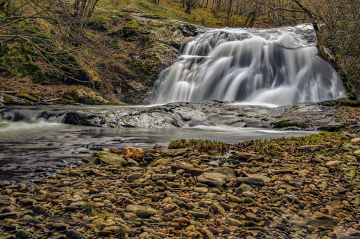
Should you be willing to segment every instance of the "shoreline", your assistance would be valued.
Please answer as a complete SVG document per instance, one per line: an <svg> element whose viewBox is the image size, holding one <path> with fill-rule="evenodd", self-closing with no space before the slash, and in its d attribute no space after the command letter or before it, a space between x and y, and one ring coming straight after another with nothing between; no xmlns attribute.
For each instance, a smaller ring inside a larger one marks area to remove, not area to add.
<svg viewBox="0 0 360 239"><path fill-rule="evenodd" d="M344 133L323 133L292 139L280 139L268 141L252 141L233 145L228 156L213 156L192 148L169 149L165 147L145 150L133 150L132 154L114 149L99 152L79 163L73 163L55 177L36 182L36 187L30 191L25 185L2 185L0 221L2 227L0 235L5 238L32 238L164 238L263 238L306 237L311 235L315 238L356 238L360 233L360 212L358 208L360 201L360 183L358 156L360 140L356 134Z"/></svg>

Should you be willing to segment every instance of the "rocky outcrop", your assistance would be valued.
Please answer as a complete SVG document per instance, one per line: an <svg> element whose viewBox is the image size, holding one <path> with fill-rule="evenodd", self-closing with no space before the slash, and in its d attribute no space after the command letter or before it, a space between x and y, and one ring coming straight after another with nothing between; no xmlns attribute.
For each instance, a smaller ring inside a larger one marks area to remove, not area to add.
<svg viewBox="0 0 360 239"><path fill-rule="evenodd" d="M335 120L335 111L333 107L315 103L311 104L302 104L291 106L283 106L275 108L270 108L262 106L246 105L237 105L230 102L209 101L198 103L175 103L159 106L148 107L144 106L140 107L113 107L107 110L90 109L67 112L64 121L65 123L87 125L91 126L121 128L123 127L138 128L155 128L188 127L200 125L205 126L213 126L218 125L234 127L244 127L275 128L293 130L314 130L320 128L325 129L330 126L336 125Z"/></svg>

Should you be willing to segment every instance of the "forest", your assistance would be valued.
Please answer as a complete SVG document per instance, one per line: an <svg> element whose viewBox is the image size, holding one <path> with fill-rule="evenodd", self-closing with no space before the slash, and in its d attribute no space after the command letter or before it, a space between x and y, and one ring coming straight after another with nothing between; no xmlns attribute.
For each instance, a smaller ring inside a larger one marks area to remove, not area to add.
<svg viewBox="0 0 360 239"><path fill-rule="evenodd" d="M306 0L183 0L179 1L113 0L79 0L71 1L1 0L0 5L0 63L2 83L0 90L5 92L18 91L18 89L12 89L9 79L24 80L23 78L31 78L30 84L55 85L63 84L84 85L93 89L102 96L113 95L106 100L120 102L116 95L120 92L133 92L119 100L128 103L141 101L133 95L144 95L156 79L162 67L146 59L142 62L134 60L129 54L119 57L114 44L123 46L132 41L125 40L125 43L119 43L115 33L121 25L129 23L130 28L134 29L138 26L131 24L131 19L123 12L119 15L120 9L133 8L146 13L183 21L200 26L220 28L224 27L239 28L264 28L290 26L305 23L313 24L317 35L319 55L331 64L340 74L348 88L354 89L357 96L360 88L359 77L359 28L360 7L359 0L322 0L318 1ZM126 81L139 81L146 89L137 89ZM149 39L146 35L141 39L147 46L159 39ZM63 90L61 94L54 94L53 99L63 98L67 93ZM117 78L107 76L115 68L120 68L115 72ZM110 53L117 59L117 63L107 57ZM94 59L105 59L101 64ZM134 50L130 48L122 51L127 52ZM112 92L115 87L118 92ZM151 79L147 75L154 75Z"/></svg>

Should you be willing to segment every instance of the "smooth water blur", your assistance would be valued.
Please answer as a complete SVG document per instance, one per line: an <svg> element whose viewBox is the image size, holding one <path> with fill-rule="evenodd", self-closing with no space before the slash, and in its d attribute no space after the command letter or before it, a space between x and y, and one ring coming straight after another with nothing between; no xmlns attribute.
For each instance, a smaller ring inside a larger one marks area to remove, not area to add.
<svg viewBox="0 0 360 239"><path fill-rule="evenodd" d="M317 56L316 39L315 32L303 26L274 29L223 29L211 30L199 36L187 44L177 62L169 68L162 72L154 88L154 103L183 102L197 102L209 100L232 101L243 101L257 103L265 103L279 105L289 105L306 102L317 102L345 97L345 91L340 78L332 67Z"/></svg>
<svg viewBox="0 0 360 239"><path fill-rule="evenodd" d="M28 183L32 180L46 176L53 175L67 165L67 163L80 160L103 148L123 148L129 146L147 148L157 145L168 145L170 141L183 138L190 139L204 139L224 141L228 143L236 143L249 140L262 139L270 139L285 136L303 136L311 132L294 132L267 130L252 128L243 128L224 126L198 126L190 128L146 129L122 129L106 128L86 127L48 122L40 120L31 122L21 121L12 122L4 120L0 122L0 182L17 182Z"/></svg>

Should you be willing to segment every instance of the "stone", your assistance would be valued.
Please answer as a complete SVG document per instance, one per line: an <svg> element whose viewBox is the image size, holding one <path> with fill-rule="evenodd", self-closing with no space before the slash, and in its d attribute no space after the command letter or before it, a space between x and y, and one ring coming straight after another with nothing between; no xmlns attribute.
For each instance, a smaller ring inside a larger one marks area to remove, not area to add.
<svg viewBox="0 0 360 239"><path fill-rule="evenodd" d="M123 149L123 154L124 158L130 158L135 160L139 160L139 159L143 158L143 156L144 154L142 149L138 148L131 147L127 147Z"/></svg>
<svg viewBox="0 0 360 239"><path fill-rule="evenodd" d="M150 207L146 206L131 204L129 205L127 205L126 208L127 211L130 212L137 213L135 212L140 210L143 211L147 211L152 215L158 214L156 213L158 212L154 209Z"/></svg>
<svg viewBox="0 0 360 239"><path fill-rule="evenodd" d="M18 213L16 212L9 212L7 213L1 213L0 215L0 219L12 218L16 218L18 217Z"/></svg>
<svg viewBox="0 0 360 239"><path fill-rule="evenodd" d="M68 230L66 234L67 237L71 239L82 239L84 238L82 234L79 232L75 230Z"/></svg>
<svg viewBox="0 0 360 239"><path fill-rule="evenodd" d="M165 152L165 154L171 157L183 156L187 154L188 152L188 150L186 149L167 149Z"/></svg>
<svg viewBox="0 0 360 239"><path fill-rule="evenodd" d="M227 176L219 173L203 173L197 178L198 182L206 184L211 186L215 186L217 187L221 186L226 183Z"/></svg>
<svg viewBox="0 0 360 239"><path fill-rule="evenodd" d="M229 225L240 227L244 225L243 224L241 221L231 218L227 218L227 221Z"/></svg>
<svg viewBox="0 0 360 239"><path fill-rule="evenodd" d="M179 164L172 164L171 167L173 173L174 173L181 169L185 171L185 173L187 173L191 175L192 176L198 176L204 173L205 171L203 169L199 168L192 167Z"/></svg>
<svg viewBox="0 0 360 239"><path fill-rule="evenodd" d="M250 186L244 183L242 183L239 187L235 189L236 194L242 194L244 192L251 191L253 188Z"/></svg>
<svg viewBox="0 0 360 239"><path fill-rule="evenodd" d="M190 225L184 229L186 230L184 231L192 232L196 231L196 227L194 225Z"/></svg>
<svg viewBox="0 0 360 239"><path fill-rule="evenodd" d="M22 230L17 230L15 234L16 238L23 239L28 239L33 238L32 234L31 234L27 231L20 229Z"/></svg>
<svg viewBox="0 0 360 239"><path fill-rule="evenodd" d="M206 193L210 190L208 188L204 187L195 187L194 190L196 192L202 193Z"/></svg>
<svg viewBox="0 0 360 239"><path fill-rule="evenodd" d="M47 209L39 205L37 205L33 208L33 212L36 214L47 214Z"/></svg>
<svg viewBox="0 0 360 239"><path fill-rule="evenodd" d="M356 237L360 238L360 231L358 230L353 229L355 228L348 228L345 234L350 237Z"/></svg>
<svg viewBox="0 0 360 239"><path fill-rule="evenodd" d="M212 232L206 227L205 227L200 230L200 231L203 236L204 239L214 239L214 236Z"/></svg>
<svg viewBox="0 0 360 239"><path fill-rule="evenodd" d="M17 188L18 191L23 192L21 191L26 191L27 188L25 184L19 184Z"/></svg>
<svg viewBox="0 0 360 239"><path fill-rule="evenodd" d="M342 161L330 161L325 164L327 167L336 167L342 164Z"/></svg>
<svg viewBox="0 0 360 239"><path fill-rule="evenodd" d="M69 225L65 223L55 223L51 225L52 228L59 231L64 231L68 229Z"/></svg>
<svg viewBox="0 0 360 239"><path fill-rule="evenodd" d="M103 164L115 166L126 166L127 164L127 162L122 155L112 153L108 151L104 151L100 152L95 155L96 157L94 161L94 164Z"/></svg>
<svg viewBox="0 0 360 239"><path fill-rule="evenodd" d="M154 181L165 179L171 181L175 180L176 178L176 174L153 174L151 178Z"/></svg>
<svg viewBox="0 0 360 239"><path fill-rule="evenodd" d="M142 177L144 175L141 173L135 173L131 174L126 177L127 181L134 181Z"/></svg>
<svg viewBox="0 0 360 239"><path fill-rule="evenodd" d="M230 194L227 194L227 200L230 202L238 203L242 203L243 200L240 198Z"/></svg>
<svg viewBox="0 0 360 239"><path fill-rule="evenodd" d="M32 199L22 199L20 200L20 204L21 204L25 206L33 206L36 202L36 200Z"/></svg>
<svg viewBox="0 0 360 239"><path fill-rule="evenodd" d="M253 193L249 191L245 191L247 192L243 192L241 195L243 196L252 198L256 198L256 195Z"/></svg>
<svg viewBox="0 0 360 239"><path fill-rule="evenodd" d="M360 154L360 150L356 150L352 153L356 156L359 156Z"/></svg>
<svg viewBox="0 0 360 239"><path fill-rule="evenodd" d="M148 232L144 232L140 234L139 237L140 238L150 238L150 236Z"/></svg>
<svg viewBox="0 0 360 239"><path fill-rule="evenodd" d="M239 185L243 184L254 185L262 186L265 185L264 180L265 179L254 177L238 177L236 180L236 184Z"/></svg>
<svg viewBox="0 0 360 239"><path fill-rule="evenodd" d="M210 173L218 173L226 175L228 179L236 178L235 174L233 169L228 167L222 167L215 169Z"/></svg>
<svg viewBox="0 0 360 239"><path fill-rule="evenodd" d="M212 210L214 214L219 214L224 216L226 215L226 211L225 210L218 202L214 202L211 207Z"/></svg>

